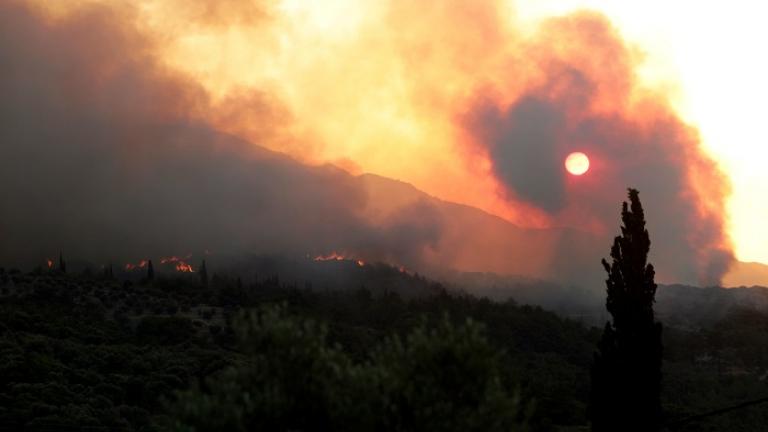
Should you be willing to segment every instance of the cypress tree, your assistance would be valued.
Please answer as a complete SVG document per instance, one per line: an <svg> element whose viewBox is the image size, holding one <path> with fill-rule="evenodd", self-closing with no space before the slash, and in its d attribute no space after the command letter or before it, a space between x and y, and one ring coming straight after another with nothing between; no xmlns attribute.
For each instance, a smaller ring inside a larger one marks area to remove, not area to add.
<svg viewBox="0 0 768 432"><path fill-rule="evenodd" d="M60 251L59 262L59 269L61 273L66 273L66 264L63 258L63 255Z"/></svg>
<svg viewBox="0 0 768 432"><path fill-rule="evenodd" d="M199 275L201 283L204 287L208 287L208 276L205 259L204 261L203 259L199 270Z"/></svg>
<svg viewBox="0 0 768 432"><path fill-rule="evenodd" d="M653 266L647 262L651 242L645 226L644 212L636 189L629 189L630 204L623 202L621 235L615 238L611 251L611 264L602 259L603 266L608 274L606 308L612 316L612 321L607 322L594 361L591 372L592 383L589 414L594 432L612 431L651 432L660 430L662 412L660 403L662 348L661 339L661 324L655 321L653 306L657 286L654 281L655 273Z"/></svg>
<svg viewBox="0 0 768 432"><path fill-rule="evenodd" d="M149 260L147 266L147 281L153 281L154 279L155 274L153 265L152 260Z"/></svg>

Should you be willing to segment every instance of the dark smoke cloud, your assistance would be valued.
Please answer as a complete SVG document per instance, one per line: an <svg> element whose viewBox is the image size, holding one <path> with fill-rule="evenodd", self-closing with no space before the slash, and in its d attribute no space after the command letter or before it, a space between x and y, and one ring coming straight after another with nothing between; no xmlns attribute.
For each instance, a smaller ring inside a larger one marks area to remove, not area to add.
<svg viewBox="0 0 768 432"><path fill-rule="evenodd" d="M551 104L533 97L526 97L505 112L500 112L489 105L484 107L478 117L477 127L485 135L483 140L494 162L493 169L497 177L507 184L512 186L520 198L550 212L560 211L565 205L566 193L564 186L564 175L561 162L558 157L561 151L557 144L560 139L557 135L561 132L565 121L562 111Z"/></svg>
<svg viewBox="0 0 768 432"><path fill-rule="evenodd" d="M466 125L493 162L493 170L512 200L523 201L548 212L559 226L592 228L596 220L603 229L599 237L574 230L523 230L475 209L438 202L413 191L407 205L393 205L379 218L376 208L407 195L385 180L374 187L331 166L309 167L215 129L207 119L219 125L247 118L248 137L274 137L291 120L265 89L240 95L223 105L213 105L199 84L163 67L152 44L137 31L129 8L83 7L64 20L48 21L16 1L3 1L0 10L0 265L38 263L61 250L68 256L113 262L193 251L319 254L339 251L367 260L385 260L415 269L427 265L532 275L586 283L601 278L599 258L609 250L609 236L617 231L619 207L627 186L639 187L647 209L654 262L668 281L717 281L732 258L724 242L722 214L710 210L723 204L722 179L713 164L699 152L695 134L661 106L651 104L650 115L630 116L622 107L631 88L632 76L624 48L601 21L576 17L545 31L549 38L523 53L548 78L510 103L498 104L488 98L476 104ZM210 16L203 26L226 25L228 15L244 6L247 23L269 20L268 2L205 2L178 11L184 16ZM477 66L464 53L498 44L503 32L495 32L492 25L482 26L488 37L465 39L450 26L445 29L467 69ZM593 160L592 172L577 181L563 174L562 162L571 150L585 150ZM558 41L573 43L580 55L551 53ZM417 41L433 41L432 29L424 38L419 24ZM589 109L612 100L612 110ZM694 188L692 176L706 180ZM412 14L409 2L402 13Z"/></svg>
<svg viewBox="0 0 768 432"><path fill-rule="evenodd" d="M357 179L331 166L309 167L212 129L198 114L212 108L203 89L163 68L153 57L151 45L135 31L130 20L105 7L84 8L62 21L47 21L16 1L0 4L0 155L0 262L7 265L39 263L62 250L67 256L105 262L207 250L218 252L325 253L331 250L362 250L378 256L397 255L417 265L421 253L438 239L440 222L429 217L429 212L405 209L386 224L373 226L360 215L368 197ZM250 95L248 113L268 130L277 110L266 98Z"/></svg>
<svg viewBox="0 0 768 432"><path fill-rule="evenodd" d="M466 124L476 138L476 144L490 156L493 171L510 197L533 205L549 213L556 222L571 226L580 219L584 226L597 223L603 232L618 233L619 211L627 187L639 188L645 208L652 240L652 261L666 280L717 284L733 259L724 230L724 193L726 182L715 165L700 149L697 135L673 114L663 100L648 99L635 113L628 108L632 90L633 70L626 53L616 52L618 43L602 20L589 16L576 16L566 24L558 23L546 36L552 40L575 40L590 38L583 53L569 57L556 53L539 52L541 73L546 79L540 87L525 92L509 105L502 105L486 100L478 103ZM586 176L577 179L566 174L562 163L571 151L584 151L592 160L592 169ZM578 29L592 28L583 37ZM595 68L595 59L606 61Z"/></svg>

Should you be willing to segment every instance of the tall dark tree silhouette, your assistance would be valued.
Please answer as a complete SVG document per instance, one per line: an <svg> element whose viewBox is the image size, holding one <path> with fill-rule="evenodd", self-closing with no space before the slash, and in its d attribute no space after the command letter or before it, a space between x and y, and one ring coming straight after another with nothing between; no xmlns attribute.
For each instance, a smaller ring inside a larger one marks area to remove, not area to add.
<svg viewBox="0 0 768 432"><path fill-rule="evenodd" d="M153 281L154 279L155 274L153 265L152 260L149 260L147 264L147 281Z"/></svg>
<svg viewBox="0 0 768 432"><path fill-rule="evenodd" d="M59 261L59 269L61 273L66 273L66 263L64 259L63 258L63 253L60 252Z"/></svg>
<svg viewBox="0 0 768 432"><path fill-rule="evenodd" d="M201 283L204 287L208 287L208 276L205 259L204 261L203 259L199 270L199 275Z"/></svg>
<svg viewBox="0 0 768 432"><path fill-rule="evenodd" d="M629 189L629 203L623 202L621 235L615 238L611 251L611 263L601 260L608 274L606 307L614 319L607 323L595 357L592 369L592 383L589 414L594 432L612 431L649 432L660 430L661 418L660 390L661 386L661 324L655 321L653 306L657 286L654 281L655 270L647 260L651 242L645 226L644 212L636 189Z"/></svg>

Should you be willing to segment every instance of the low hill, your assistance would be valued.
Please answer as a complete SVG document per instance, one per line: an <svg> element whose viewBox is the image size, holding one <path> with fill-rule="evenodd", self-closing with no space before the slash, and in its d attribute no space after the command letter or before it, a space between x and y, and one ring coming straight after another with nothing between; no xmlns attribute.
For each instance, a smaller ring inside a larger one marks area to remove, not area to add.
<svg viewBox="0 0 768 432"><path fill-rule="evenodd" d="M428 251L429 261L432 265L424 270L433 275L451 271L493 273L567 282L588 286L601 280L600 256L609 244L608 240L583 231L561 228L537 229L520 227L505 220L473 207L445 201L432 197L409 184L370 174L358 176L367 192L369 204L365 211L368 218L378 221L386 221L406 209L434 214L439 225L440 235Z"/></svg>
<svg viewBox="0 0 768 432"><path fill-rule="evenodd" d="M445 284L477 296L484 296L501 302L511 298L521 303L538 305L566 317L592 325L601 326L609 317L605 309L605 289L603 285L586 288L573 284L564 284L540 279L499 275L491 273L457 273L445 279ZM667 325L682 328L697 328L710 325L737 311L750 310L762 313L768 313L768 288L759 286L729 288L719 287L700 287L678 284L666 285L661 283L657 289L655 310L659 319Z"/></svg>

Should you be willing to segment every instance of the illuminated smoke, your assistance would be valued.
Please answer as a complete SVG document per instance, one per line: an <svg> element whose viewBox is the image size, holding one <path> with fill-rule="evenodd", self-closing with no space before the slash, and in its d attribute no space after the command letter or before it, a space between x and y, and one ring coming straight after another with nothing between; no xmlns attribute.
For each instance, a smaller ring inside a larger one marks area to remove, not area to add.
<svg viewBox="0 0 768 432"><path fill-rule="evenodd" d="M168 69L153 56L153 43L137 32L129 14L126 18L108 6L85 6L64 18L49 21L17 1L0 4L0 55L10 66L0 69L0 110L4 122L0 132L0 184L11 185L0 205L0 261L7 265L39 262L45 251L60 248L83 259L126 262L126 257L157 256L165 250L213 250L227 252L303 254L307 250L360 250L377 259L396 258L398 263L419 264L423 250L434 244L440 226L427 215L397 211L389 223L372 225L364 216L366 192L356 179L332 166L305 166L213 128L200 113L214 110L206 91L188 77ZM248 113L264 113L259 119L264 130L275 128L272 101L253 97ZM180 271L194 270L186 261Z"/></svg>
<svg viewBox="0 0 768 432"><path fill-rule="evenodd" d="M716 282L733 258L724 227L724 201L729 187L714 163L700 151L697 134L679 120L661 95L643 88L634 75L638 60L605 19L587 12L550 20L533 33L521 31L506 2L391 1L377 2L187 2L178 0L27 2L10 0L0 6L0 108L0 184L13 186L0 203L0 259L40 262L45 251L63 248L75 255L117 260L174 250L294 252L344 250L365 261L382 260L416 269L423 265L564 277L599 269L599 260L617 229L619 204L628 185L639 189L648 214L654 263L666 280ZM360 181L325 163L331 162L357 172L372 172L409 182L437 197L474 206L524 226L557 230L522 232L501 223L479 223L459 208L386 194L383 201ZM593 167L579 179L566 177L561 162L570 151L589 153ZM262 148L280 151L316 166L308 167Z"/></svg>
<svg viewBox="0 0 768 432"><path fill-rule="evenodd" d="M596 16L585 15L553 20L542 32L550 39L592 49L565 53L553 49L537 53L539 73L547 79L509 102L487 99L476 104L467 122L476 148L488 156L494 173L510 199L523 201L543 210L558 224L593 228L597 232L616 232L619 203L627 187L639 188L645 206L653 241L652 258L666 278L717 284L733 258L725 232L724 213L727 184L718 168L701 150L696 132L675 116L664 99L635 87L633 66L629 51L616 36L606 21ZM593 168L583 177L571 177L563 168L563 161L569 153L577 150L586 152L594 162ZM603 59L609 67L594 67L594 59Z"/></svg>

